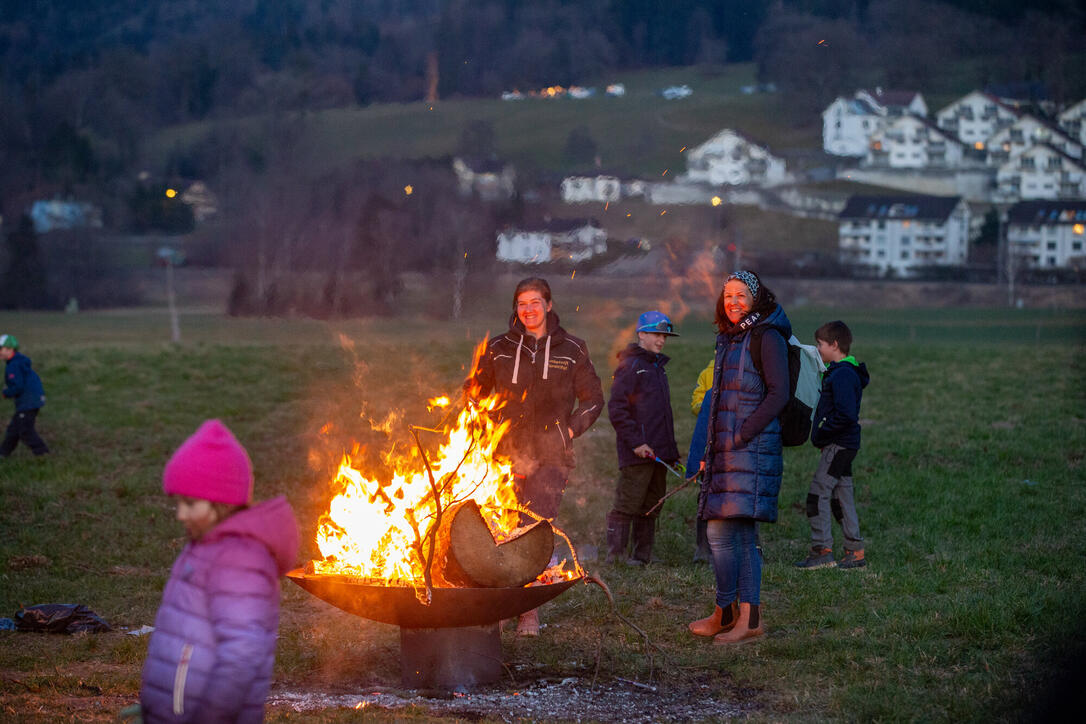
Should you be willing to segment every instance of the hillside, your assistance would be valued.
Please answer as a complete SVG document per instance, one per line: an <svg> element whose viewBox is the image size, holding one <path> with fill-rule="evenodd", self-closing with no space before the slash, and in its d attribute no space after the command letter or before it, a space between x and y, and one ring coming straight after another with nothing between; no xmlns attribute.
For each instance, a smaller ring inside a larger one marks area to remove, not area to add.
<svg viewBox="0 0 1086 724"><path fill-rule="evenodd" d="M755 82L754 64L729 64L713 71L693 67L622 73L584 83L601 91L596 97L581 100L529 98L515 102L496 99L449 99L434 103L376 104L304 113L305 132L300 143L305 154L320 170L362 158L391 157L416 159L451 155L467 122L483 120L493 124L498 153L521 167L559 173L586 167L564 157L563 149L570 131L584 125L595 141L603 168L652 180L684 170L682 148L696 146L722 128L735 127L786 157L817 155L820 148L820 119L814 117L800 127L788 121L780 94L742 94L741 87ZM201 140L214 128L210 121L161 129L147 144L149 168L161 167L169 154ZM689 84L694 94L684 99L668 101L658 95L658 90L671 84ZM233 122L246 133L259 135L268 118L260 117ZM626 84L626 96L617 98L602 95L605 85L617 82Z"/></svg>

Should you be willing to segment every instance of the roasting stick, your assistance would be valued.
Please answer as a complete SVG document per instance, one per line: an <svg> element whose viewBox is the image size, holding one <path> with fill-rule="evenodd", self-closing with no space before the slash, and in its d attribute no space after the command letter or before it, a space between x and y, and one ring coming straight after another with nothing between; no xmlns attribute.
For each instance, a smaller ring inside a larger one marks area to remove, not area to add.
<svg viewBox="0 0 1086 724"><path fill-rule="evenodd" d="M671 473L685 481L684 483L663 496L645 515L649 515L659 508L667 499L684 489L697 480L700 474L700 470L692 476L687 478L673 467L656 457L654 459L670 471ZM685 469L680 465L679 466L685 473Z"/></svg>

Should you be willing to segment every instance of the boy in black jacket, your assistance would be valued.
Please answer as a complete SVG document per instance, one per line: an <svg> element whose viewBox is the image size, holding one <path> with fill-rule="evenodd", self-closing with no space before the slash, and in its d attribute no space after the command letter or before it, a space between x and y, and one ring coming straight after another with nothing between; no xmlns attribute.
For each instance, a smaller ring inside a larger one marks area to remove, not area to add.
<svg viewBox="0 0 1086 724"><path fill-rule="evenodd" d="M619 470L614 506L607 516L608 563L625 558L632 525L633 535L633 552L627 563L635 566L650 563L655 534L655 516L647 513L665 495L667 469L656 460L671 464L680 459L674 433L668 380L664 368L669 359L662 351L668 336L677 336L668 317L657 310L640 315L637 328L639 342L628 346L618 354L619 362L614 374L608 410L610 420L615 430Z"/></svg>
<svg viewBox="0 0 1086 724"><path fill-rule="evenodd" d="M858 568L866 565L863 540L860 534L854 499L852 465L860 446L859 412L863 388L867 386L870 378L865 365L857 362L849 353L852 339L851 331L841 320L823 324L815 333L816 344L822 359L828 366L823 378L820 398L815 413L811 441L822 452L818 468L812 480L806 502L806 510L812 533L812 545L808 558L794 563L796 567L807 570L835 565L840 568ZM830 511L842 527L845 555L836 563L832 551L833 540L830 517Z"/></svg>

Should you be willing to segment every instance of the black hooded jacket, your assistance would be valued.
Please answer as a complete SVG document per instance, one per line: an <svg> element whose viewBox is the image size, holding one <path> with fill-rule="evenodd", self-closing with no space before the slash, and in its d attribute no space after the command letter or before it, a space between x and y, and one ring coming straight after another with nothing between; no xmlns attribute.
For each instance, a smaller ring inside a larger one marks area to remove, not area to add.
<svg viewBox="0 0 1086 724"><path fill-rule="evenodd" d="M679 455L675 437L668 379L664 368L670 358L666 355L653 353L634 343L618 352L619 363L615 371L608 406L609 418L615 430L619 468L647 462L634 454L633 450L646 443L661 460L670 463L678 460Z"/></svg>
<svg viewBox="0 0 1086 724"><path fill-rule="evenodd" d="M511 428L498 449L516 461L572 467L574 460L570 429L575 437L584 433L601 414L604 402L601 384L584 341L567 333L560 325L558 315L552 311L547 314L547 333L539 340L528 333L514 313L510 320L510 329L504 334L490 338L472 379L468 381L469 394L480 398L499 391L507 402L499 412L502 420L511 420Z"/></svg>
<svg viewBox="0 0 1086 724"><path fill-rule="evenodd" d="M853 358L849 357L840 361L830 364L823 376L820 398L815 413L811 441L815 447L822 448L834 443L846 449L855 450L860 449L861 433L859 413L863 390L869 384L870 376L864 363L856 363Z"/></svg>

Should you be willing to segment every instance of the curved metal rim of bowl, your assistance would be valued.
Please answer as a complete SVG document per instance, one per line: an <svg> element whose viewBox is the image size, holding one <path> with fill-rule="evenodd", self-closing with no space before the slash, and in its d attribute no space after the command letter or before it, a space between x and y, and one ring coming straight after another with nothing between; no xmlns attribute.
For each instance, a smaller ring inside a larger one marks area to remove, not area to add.
<svg viewBox="0 0 1086 724"><path fill-rule="evenodd" d="M549 601L583 580L583 576L555 583L512 588L433 588L433 599L429 607L419 602L412 587L368 584L346 576L307 574L299 567L285 575L312 595L347 612L372 620L408 628L442 628L487 625L527 612Z"/></svg>

